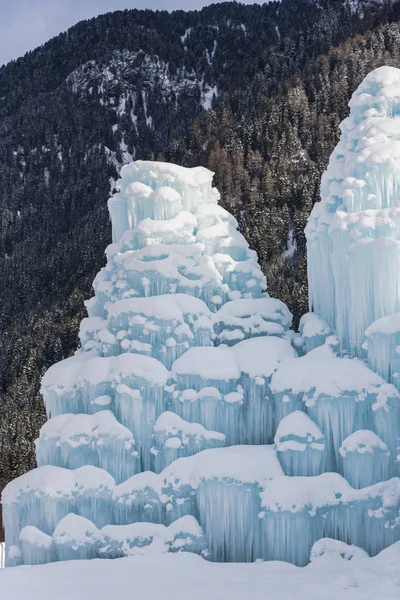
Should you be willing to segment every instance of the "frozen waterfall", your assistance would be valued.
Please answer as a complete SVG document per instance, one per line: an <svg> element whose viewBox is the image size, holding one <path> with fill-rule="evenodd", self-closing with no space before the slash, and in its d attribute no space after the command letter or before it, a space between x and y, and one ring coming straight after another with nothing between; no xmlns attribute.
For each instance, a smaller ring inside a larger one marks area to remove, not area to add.
<svg viewBox="0 0 400 600"><path fill-rule="evenodd" d="M49 368L41 383L48 419L36 443L38 467L10 483L2 494L8 566L77 559L112 558L148 553L193 552L214 561L284 560L305 566L312 552L325 552L327 537L337 550L351 543L373 555L400 538L400 480L398 476L400 401L398 367L399 327L378 320L398 310L394 272L397 266L396 149L397 121L400 110L400 71L382 68L370 75L352 98L350 118L342 125L342 138L323 179L322 201L314 209L307 229L312 312L302 317L299 334L291 330L292 316L283 302L269 297L257 257L238 230L237 220L218 204L219 194L212 186L213 173L202 167L188 169L164 163L138 161L123 167L117 193L108 201L114 242L106 249L107 263L94 279L94 296L86 302L88 315L80 326L81 347L73 356ZM368 349L368 366L362 359L362 346Z"/></svg>

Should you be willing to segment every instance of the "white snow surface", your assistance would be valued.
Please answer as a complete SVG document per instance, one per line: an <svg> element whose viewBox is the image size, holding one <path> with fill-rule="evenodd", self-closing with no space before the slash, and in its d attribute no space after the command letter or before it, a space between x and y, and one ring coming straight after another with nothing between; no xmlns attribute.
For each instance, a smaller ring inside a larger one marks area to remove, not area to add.
<svg viewBox="0 0 400 600"><path fill-rule="evenodd" d="M252 377L270 377L280 365L293 360L298 354L286 340L273 336L263 336L244 340L230 348L222 346L216 347L198 347L192 348L175 361L172 367L172 372L178 375L198 375L205 379L220 380L238 379L241 373L245 373Z"/></svg>
<svg viewBox="0 0 400 600"><path fill-rule="evenodd" d="M283 473L274 449L273 445L261 446L239 445L228 447L216 448L202 451L190 457L179 459L169 465L160 475L161 479L179 480L183 482L190 482L193 487L197 487L202 480L219 479L231 479L239 482L250 483L262 483L274 477L280 478Z"/></svg>
<svg viewBox="0 0 400 600"><path fill-rule="evenodd" d="M261 494L261 504L263 508L273 512L282 511L288 511L294 513L302 511L306 508L312 511L322 507L333 506L353 501L359 501L377 497L382 494L383 506L396 506L400 498L400 479L396 477L388 481L379 483L362 489L355 489L339 473L330 472L310 477L299 476L285 477L276 477L266 482L265 487Z"/></svg>
<svg viewBox="0 0 400 600"><path fill-rule="evenodd" d="M134 443L132 433L117 420L112 412L108 410L103 410L92 415L82 414L62 414L47 421L42 427L40 431L40 438L42 441L48 439L56 439L58 443L66 442L75 447L89 443L92 440L99 440L112 437L118 439L124 440L130 445Z"/></svg>
<svg viewBox="0 0 400 600"><path fill-rule="evenodd" d="M279 444L283 438L293 435L302 438L323 441L324 436L317 424L304 412L297 410L289 414L280 421L274 438L275 444Z"/></svg>
<svg viewBox="0 0 400 600"><path fill-rule="evenodd" d="M197 209L196 213L196 217L199 228L204 228L208 227L224 222L228 222L234 228L238 227L238 223L235 217L225 209L222 206L210 203L205 203L200 205Z"/></svg>
<svg viewBox="0 0 400 600"><path fill-rule="evenodd" d="M59 521L55 528L52 536L57 543L64 544L72 543L78 545L84 545L89 542L91 538L97 534L98 530L94 524L89 520L81 516L71 513L70 513ZM22 536L25 528L21 532Z"/></svg>
<svg viewBox="0 0 400 600"><path fill-rule="evenodd" d="M235 318L243 318L247 316L251 316L260 315L264 318L269 320L278 322L287 327L291 326L292 317L286 305L280 300L274 298L264 297L266 298L246 299L241 299L230 301L223 305L215 315L215 319L223 321L227 324L236 324Z"/></svg>
<svg viewBox="0 0 400 600"><path fill-rule="evenodd" d="M161 489L163 483L168 482L181 485L190 484L195 490L202 481L216 479L216 480L229 479L242 483L256 483L261 484L273 477L280 477L284 475L273 446L256 446L244 445L209 449L202 451L190 457L179 458L169 465L158 475L150 471L144 472L133 476L115 488L113 496L116 500L128 494L133 494L138 490L150 487L157 491Z"/></svg>
<svg viewBox="0 0 400 600"><path fill-rule="evenodd" d="M227 221L224 221L212 226L200 229L196 237L197 241L204 244L211 252L218 247L225 247L234 246L248 250L249 245L241 233Z"/></svg>
<svg viewBox="0 0 400 600"><path fill-rule="evenodd" d="M53 542L52 537L46 534L37 528L33 526L25 526L21 531L19 538L21 542L25 542L34 546L41 548L50 548Z"/></svg>
<svg viewBox="0 0 400 600"><path fill-rule="evenodd" d="M303 337L312 337L318 335L329 335L333 332L331 328L318 314L310 312L303 315L300 320L299 326L299 330Z"/></svg>
<svg viewBox="0 0 400 600"><path fill-rule="evenodd" d="M163 433L166 435L177 435L181 432L186 436L193 436L207 440L218 440L222 442L225 440L225 435L215 431L210 431L200 424L186 421L176 414L170 411L164 411L158 418L154 426L154 433Z"/></svg>
<svg viewBox="0 0 400 600"><path fill-rule="evenodd" d="M50 387L50 386L67 388L72 388L83 380L93 384L116 380L124 375L132 375L142 378L155 385L164 385L168 378L169 373L162 363L151 357L135 354L126 353L118 356L106 357L98 357L95 352L82 352L50 367L42 379L42 388Z"/></svg>
<svg viewBox="0 0 400 600"><path fill-rule="evenodd" d="M136 474L117 486L112 476L98 467L86 466L71 470L46 464L29 472L12 481L3 492L2 499L3 504L10 504L18 501L21 494L31 493L56 498L70 498L78 494L91 493L107 490L115 499L148 487L158 492L165 481L177 482L181 485L188 483L195 489L202 480L220 479L230 479L243 483L255 483L262 484L271 478L284 476L273 445L239 445L235 446L207 449L189 457L180 458L169 465L159 474L149 471Z"/></svg>
<svg viewBox="0 0 400 600"><path fill-rule="evenodd" d="M200 536L204 535L199 523L193 516L187 515L176 520L168 528L164 525L150 522L137 522L126 525L107 525L99 530L90 520L70 512L57 525L52 536L47 535L35 527L23 527L20 536L20 540L44 547L50 547L54 539L56 545L71 544L75 546L83 546L92 540L108 543L112 541L125 541L135 539L158 538L163 542L173 542L176 536L183 533L187 535ZM163 552L168 551L168 547L158 548ZM133 553L140 553L140 548L136 548Z"/></svg>
<svg viewBox="0 0 400 600"><path fill-rule="evenodd" d="M292 315L284 303L279 300L266 296L259 298L241 298L227 302L214 314L214 326L220 343L235 342L251 337L262 335L275 335L279 336L284 335L289 328L292 322Z"/></svg>
<svg viewBox="0 0 400 600"><path fill-rule="evenodd" d="M234 359L232 352L228 349L224 347L194 347L189 350L174 362L172 366L172 371L179 375L197 375L205 379L222 380L238 379L240 376L240 370Z"/></svg>
<svg viewBox="0 0 400 600"><path fill-rule="evenodd" d="M271 391L278 392L289 391L296 394L313 390L313 397L316 401L320 395L324 395L332 397L337 397L353 391L361 399L368 393L381 394L382 402L388 393L398 398L398 391L390 384L385 383L383 379L371 370L360 359L339 358L327 344L313 350L302 357L284 362L274 374L271 381Z"/></svg>
<svg viewBox="0 0 400 600"><path fill-rule="evenodd" d="M342 457L344 457L350 452L356 452L360 454L373 453L376 449L389 454L388 447L379 437L375 432L368 430L358 430L349 436L343 441L339 451Z"/></svg>
<svg viewBox="0 0 400 600"><path fill-rule="evenodd" d="M251 377L270 377L278 368L282 364L288 361L292 361L297 355L296 351L290 345L286 340L272 336L263 336L242 341L232 347L232 352L242 373L246 373Z"/></svg>
<svg viewBox="0 0 400 600"><path fill-rule="evenodd" d="M389 315L376 320L366 329L365 334L367 338L375 334L380 333L388 335L400 332L400 313L394 313L396 314Z"/></svg>
<svg viewBox="0 0 400 600"><path fill-rule="evenodd" d="M311 562L319 558L324 555L331 555L336 554L347 560L351 560L354 558L367 558L369 553L355 545L350 545L338 540L330 538L322 538L313 544L310 554L310 560Z"/></svg>
<svg viewBox="0 0 400 600"><path fill-rule="evenodd" d="M129 245L131 241L137 238L141 239L146 242L146 245L150 245L153 243L162 243L165 239L166 235L180 235L182 239L187 243L194 242L193 231L197 225L197 221L195 215L187 211L181 211L176 216L164 221L147 218L141 221L134 229L125 231L121 239L121 243Z"/></svg>
<svg viewBox="0 0 400 600"><path fill-rule="evenodd" d="M98 491L102 489L113 489L115 486L115 482L112 476L104 470L90 465L84 466L74 470L71 470L51 465L45 465L29 472L15 479L7 485L2 494L2 504L17 502L21 493L31 492L35 494L44 494L55 497L69 496L75 493L79 493L83 491Z"/></svg>
<svg viewBox="0 0 400 600"><path fill-rule="evenodd" d="M68 561L39 566L28 566L3 569L0 573L0 594L2 598L41 600L110 600L157 600L162 599L187 600L189 592L191 600L242 600L246 598L262 599L267 596L272 600L309 600L314 597L320 600L398 600L400 593L400 583L398 567L400 560L400 541L372 558L354 552L351 560L342 559L340 552L325 552L303 569L284 562L228 563L213 563L191 553L159 554L156 561L153 556L137 556L112 560Z"/></svg>
<svg viewBox="0 0 400 600"><path fill-rule="evenodd" d="M124 181L129 181L142 182L147 181L150 186L152 184L158 187L163 186L171 187L171 183L177 183L183 187L186 186L196 190L197 186L207 185L212 183L213 173L202 167L198 167L188 168L169 163L149 161L136 161L124 166L121 170L121 180L118 181L122 186Z"/></svg>
<svg viewBox="0 0 400 600"><path fill-rule="evenodd" d="M115 317L123 313L142 314L148 317L155 317L159 319L171 320L175 320L179 322L184 322L184 315L189 314L199 316L203 316L212 317L207 305L201 299L185 294L166 294L164 295L147 297L145 298L132 298L120 300L109 304L107 307L108 317Z"/></svg>

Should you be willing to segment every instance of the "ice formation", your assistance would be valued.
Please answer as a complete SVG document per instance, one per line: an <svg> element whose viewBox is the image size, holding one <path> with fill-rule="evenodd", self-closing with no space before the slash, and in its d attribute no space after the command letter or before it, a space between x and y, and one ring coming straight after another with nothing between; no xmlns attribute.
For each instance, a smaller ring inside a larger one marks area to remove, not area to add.
<svg viewBox="0 0 400 600"><path fill-rule="evenodd" d="M324 344L327 339L332 333L331 327L317 314L310 312L312 313L307 313L301 317L299 325L299 331L303 339L306 352L309 352L315 348Z"/></svg>
<svg viewBox="0 0 400 600"><path fill-rule="evenodd" d="M226 303L219 309L214 318L216 338L216 344L225 344L230 346L242 340L262 335L270 335L282 337L288 332L292 322L292 316L285 304L276 299L268 298L262 298L253 300L237 299Z"/></svg>
<svg viewBox="0 0 400 600"><path fill-rule="evenodd" d="M25 564L40 564L62 560L70 560L100 558L116 558L141 554L186 551L208 556L204 533L195 518L190 516L182 517L168 527L160 524L148 523L135 523L127 526L107 525L99 530L89 519L70 513L60 520L51 536L44 533L36 527L26 526L21 530L20 539L22 550L22 559Z"/></svg>
<svg viewBox="0 0 400 600"><path fill-rule="evenodd" d="M36 442L36 457L38 466L47 465L62 465L67 468L74 469L86 465L101 467L112 475L117 482L122 482L132 475L139 471L138 460L138 454L135 450L135 442L131 431L119 423L111 411L103 410L92 415L82 414L63 414L51 419L42 427L39 438Z"/></svg>
<svg viewBox="0 0 400 600"><path fill-rule="evenodd" d="M338 539L347 543L361 547L371 555L375 555L383 548L397 541L399 537L399 525L398 520L400 496L400 482L398 477L357 491L338 473L324 473L313 477L276 477L267 483L261 493L262 510L260 514L262 522L261 540L262 546L262 558L269 560L283 560L299 565L307 564L312 546L317 540L327 537Z"/></svg>
<svg viewBox="0 0 400 600"><path fill-rule="evenodd" d="M398 275L400 267L400 204L399 197L400 175L400 70L389 67L382 67L371 72L354 93L350 103L350 116L342 122L340 141L333 152L321 183L321 201L314 206L306 229L310 307L338 333L343 347L361 357L365 331L375 320L400 312L400 281Z"/></svg>
<svg viewBox="0 0 400 600"><path fill-rule="evenodd" d="M364 558L368 557L368 553L363 549L353 545L349 545L339 540L328 538L322 538L313 545L310 555L310 563L325 555L337 555L346 560Z"/></svg>
<svg viewBox="0 0 400 600"><path fill-rule="evenodd" d="M387 446L373 431L363 430L358 430L352 434L343 441L339 451L343 459L343 469L344 475L354 488L362 488L384 480L388 479L390 473L391 461L391 456Z"/></svg>
<svg viewBox="0 0 400 600"><path fill-rule="evenodd" d="M370 367L388 381L392 383L400 390L400 313L396 313L376 320L365 331L366 340L362 347L367 351L368 361Z"/></svg>
<svg viewBox="0 0 400 600"><path fill-rule="evenodd" d="M378 321L367 334L369 364L341 352L353 343L333 312L346 310L333 299L321 300L315 277L322 270L321 280L328 296L334 294L330 250L319 245L331 235L323 218L314 232L315 213L310 222L309 242L325 259L318 266L311 255L310 274L313 307L320 311L303 316L299 335L291 330L292 317L286 306L266 293L266 282L252 250L237 229L236 219L217 204L219 193L211 187L212 173L203 168L187 169L164 163L138 161L122 168L119 190L109 201L114 242L106 249L107 263L94 280L95 297L86 302L88 314L80 326L81 347L75 355L51 367L41 381L48 418L36 443L38 468L8 484L2 498L6 529L7 565L32 564L80 558L115 558L141 553L194 552L215 561L287 560L301 566L332 548L351 557L355 546L373 556L400 538L400 481L396 467L400 410L400 394L395 385L396 325L385 328ZM391 361L388 371L383 357L382 343ZM353 101L352 114L361 114L360 105Z"/></svg>
<svg viewBox="0 0 400 600"><path fill-rule="evenodd" d="M275 444L279 459L283 467L285 473L289 476L310 476L319 474L325 471L325 438L319 427L307 416L305 412L295 410L282 419L279 424L275 436Z"/></svg>
<svg viewBox="0 0 400 600"><path fill-rule="evenodd" d="M225 445L226 441L226 436L220 432L214 431L210 431L200 424L186 421L173 412L165 411L158 418L154 426L154 446L150 449L154 457L154 470L158 473L175 460L185 456L190 456L205 449L221 447Z"/></svg>

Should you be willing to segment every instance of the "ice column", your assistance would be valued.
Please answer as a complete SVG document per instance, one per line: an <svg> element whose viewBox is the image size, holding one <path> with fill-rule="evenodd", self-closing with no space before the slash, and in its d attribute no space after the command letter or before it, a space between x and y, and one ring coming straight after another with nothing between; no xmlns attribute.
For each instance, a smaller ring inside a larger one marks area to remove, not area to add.
<svg viewBox="0 0 400 600"><path fill-rule="evenodd" d="M342 122L340 140L331 156L328 167L323 175L321 185L321 201L313 207L306 230L307 242L310 307L336 331L344 348L361 357L365 330L378 319L400 311L400 280L398 276L400 265L400 118L400 70L389 67L382 67L371 72L354 93L350 102L350 116Z"/></svg>
<svg viewBox="0 0 400 600"><path fill-rule="evenodd" d="M318 475L324 471L325 461L325 439L323 434L317 425L302 411L294 411L281 420L275 435L275 443L278 456L285 474L289 476L307 476Z"/></svg>
<svg viewBox="0 0 400 600"><path fill-rule="evenodd" d="M366 430L358 430L345 439L342 444L339 451L343 458L344 470L344 475L351 485L356 488L362 488L384 480L388 479L390 474L390 453L387 446L374 432Z"/></svg>

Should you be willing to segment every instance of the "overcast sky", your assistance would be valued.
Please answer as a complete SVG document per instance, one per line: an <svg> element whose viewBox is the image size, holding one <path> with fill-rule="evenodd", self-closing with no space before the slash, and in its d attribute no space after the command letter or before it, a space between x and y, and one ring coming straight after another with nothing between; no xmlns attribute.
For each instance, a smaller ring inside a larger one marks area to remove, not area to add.
<svg viewBox="0 0 400 600"><path fill-rule="evenodd" d="M21 56L27 51L35 48L81 20L90 18L109 11L131 8L140 8L172 10L179 9L188 10L201 8L218 0L0 0L0 65ZM240 0L244 3L251 4L262 1L260 0Z"/></svg>

